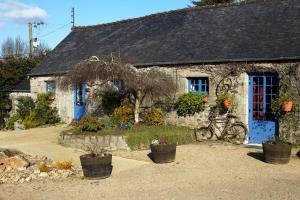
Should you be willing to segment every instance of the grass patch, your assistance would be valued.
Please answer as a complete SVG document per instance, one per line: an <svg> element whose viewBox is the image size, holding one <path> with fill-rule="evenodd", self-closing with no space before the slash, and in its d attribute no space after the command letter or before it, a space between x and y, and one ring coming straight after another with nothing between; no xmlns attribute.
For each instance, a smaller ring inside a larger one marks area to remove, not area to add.
<svg viewBox="0 0 300 200"><path fill-rule="evenodd" d="M156 139L162 139L166 140L170 143L173 143L178 145L190 143L195 141L194 132L190 129L186 127L170 126L145 126L141 125L139 126L135 126L134 130L132 130L128 136L127 142L129 147L134 150L139 149L148 149L152 141Z"/></svg>

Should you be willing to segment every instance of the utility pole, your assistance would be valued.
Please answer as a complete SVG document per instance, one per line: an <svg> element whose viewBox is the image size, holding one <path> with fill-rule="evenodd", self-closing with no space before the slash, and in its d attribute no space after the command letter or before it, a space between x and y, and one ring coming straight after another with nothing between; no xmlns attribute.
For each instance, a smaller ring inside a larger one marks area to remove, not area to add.
<svg viewBox="0 0 300 200"><path fill-rule="evenodd" d="M32 23L30 22L28 23L29 29L29 57L32 57L33 51L33 44L32 29Z"/></svg>
<svg viewBox="0 0 300 200"><path fill-rule="evenodd" d="M72 21L71 19L72 26L71 30L73 30L75 27L75 15L74 6L71 10L71 15Z"/></svg>

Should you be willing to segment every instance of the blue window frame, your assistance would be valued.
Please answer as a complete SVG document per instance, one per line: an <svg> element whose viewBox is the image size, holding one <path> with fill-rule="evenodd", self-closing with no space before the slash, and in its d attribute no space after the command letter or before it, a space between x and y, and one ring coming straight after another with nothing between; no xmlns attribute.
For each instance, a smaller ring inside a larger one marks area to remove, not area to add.
<svg viewBox="0 0 300 200"><path fill-rule="evenodd" d="M253 76L252 81L252 96L253 94L252 104L253 120L274 120L274 116L272 114L272 106L273 100L277 97L279 88L279 84L278 77L273 75L268 75L260 76L256 75L258 76Z"/></svg>
<svg viewBox="0 0 300 200"><path fill-rule="evenodd" d="M50 92L55 94L56 90L56 85L55 81L46 81L46 92Z"/></svg>
<svg viewBox="0 0 300 200"><path fill-rule="evenodd" d="M193 78L188 78L188 92L203 93L205 93L207 96L209 93L209 81L208 77L191 77Z"/></svg>
<svg viewBox="0 0 300 200"><path fill-rule="evenodd" d="M112 83L115 88L119 90L117 91L122 91L124 89L124 85L123 81L119 80L113 80Z"/></svg>

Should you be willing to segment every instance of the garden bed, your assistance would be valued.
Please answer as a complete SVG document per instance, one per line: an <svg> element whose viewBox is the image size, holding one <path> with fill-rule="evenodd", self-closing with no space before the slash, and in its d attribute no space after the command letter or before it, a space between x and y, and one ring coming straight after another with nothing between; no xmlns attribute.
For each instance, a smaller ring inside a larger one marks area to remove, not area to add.
<svg viewBox="0 0 300 200"><path fill-rule="evenodd" d="M164 126L162 125L158 126L136 125L132 128L123 130L118 128L108 129L103 129L97 132L83 132L75 128L71 129L72 130L62 132L59 137L59 144L70 147L77 148L83 148L88 145L95 142L104 148L111 150L127 150L148 149L152 141L158 138L163 138L169 141L178 145L191 143L195 141L194 134L193 130L186 127L170 126Z"/></svg>

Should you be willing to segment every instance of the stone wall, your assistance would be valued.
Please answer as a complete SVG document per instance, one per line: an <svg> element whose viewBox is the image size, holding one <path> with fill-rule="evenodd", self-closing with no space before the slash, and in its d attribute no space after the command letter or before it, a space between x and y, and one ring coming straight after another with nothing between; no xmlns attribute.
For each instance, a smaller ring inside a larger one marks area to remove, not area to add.
<svg viewBox="0 0 300 200"><path fill-rule="evenodd" d="M14 93L10 93L9 97L12 103L12 108L10 112L10 116L11 116L15 114L16 114L17 107L18 105L18 99L19 97L23 97L27 96L31 97L31 93L23 92L12 92Z"/></svg>
<svg viewBox="0 0 300 200"><path fill-rule="evenodd" d="M209 115L210 110L215 104L216 96L216 92L220 83L225 77L229 77L232 81L232 86L230 92L233 93L238 104L236 108L236 114L242 122L244 122L248 127L248 99L249 73L258 72L267 72L278 73L279 77L288 76L290 82L289 84L291 91L295 96L299 98L300 91L299 87L300 83L300 73L299 62L295 62L285 63L282 62L278 63L238 63L222 64L200 65L167 66L158 68L169 73L173 77L177 84L177 91L174 91L174 95L177 97L188 91L188 77L209 77L209 101L206 110L194 116L187 117L185 118L177 116L176 112L173 111L167 114L166 121L171 124L175 124L186 125L192 127L199 126L204 126L208 124L207 116ZM74 111L74 100L72 90L64 91L57 89L55 104L59 111L60 116L65 122L69 122L73 119ZM87 95L88 100L87 105L87 113L95 115L101 115L101 95L104 89L94 84L88 90L89 95ZM45 81L52 79L54 77L32 77L31 80L32 95L36 96L37 93L45 92ZM293 131L289 137L293 143L300 142L300 135L299 131ZM142 105L142 107L148 108L153 102L147 100L147 105ZM299 120L293 122L298 124ZM200 120L201 124L197 124Z"/></svg>
<svg viewBox="0 0 300 200"><path fill-rule="evenodd" d="M168 113L166 119L168 123L173 124L186 125L192 128L199 126L207 126L209 122L207 119L211 107L215 106L216 94L219 83L227 76L232 80L233 84L230 92L234 94L236 102L237 102L236 113L240 120L248 126L248 114L249 106L248 108L249 73L259 73L263 72L268 73L270 72L278 74L280 80L287 76L288 82L288 90L296 97L300 100L300 91L299 87L300 83L300 62L291 62L289 63L238 63L226 64L204 65L177 66L169 67L161 67L161 69L168 72L173 75L178 85L178 90L176 96L179 96L188 91L188 77L209 77L209 101L205 110L202 112L193 116L185 117L177 116L175 111ZM291 131L287 137L292 143L300 143L300 128L296 131ZM300 115L297 121L296 118L292 123L297 124L296 126L300 127L299 121ZM286 127L281 122L280 127ZM280 133L283 130L280 128Z"/></svg>
<svg viewBox="0 0 300 200"><path fill-rule="evenodd" d="M56 107L59 115L64 122L69 123L73 120L74 116L74 98L73 91L70 87L70 89L64 89L60 88L56 80L56 86L55 99L53 103L53 107ZM30 81L31 87L31 94L34 99L36 99L37 95L37 94L46 92L46 81L54 80L55 82L55 77L31 77Z"/></svg>
<svg viewBox="0 0 300 200"><path fill-rule="evenodd" d="M89 146L93 144L97 144L99 147L104 148L108 150L129 150L129 148L126 141L127 138L124 136L120 136L108 135L104 136L88 135L75 135L68 133L61 133L59 136L58 141L61 145L74 148L79 148L83 149L87 146Z"/></svg>

